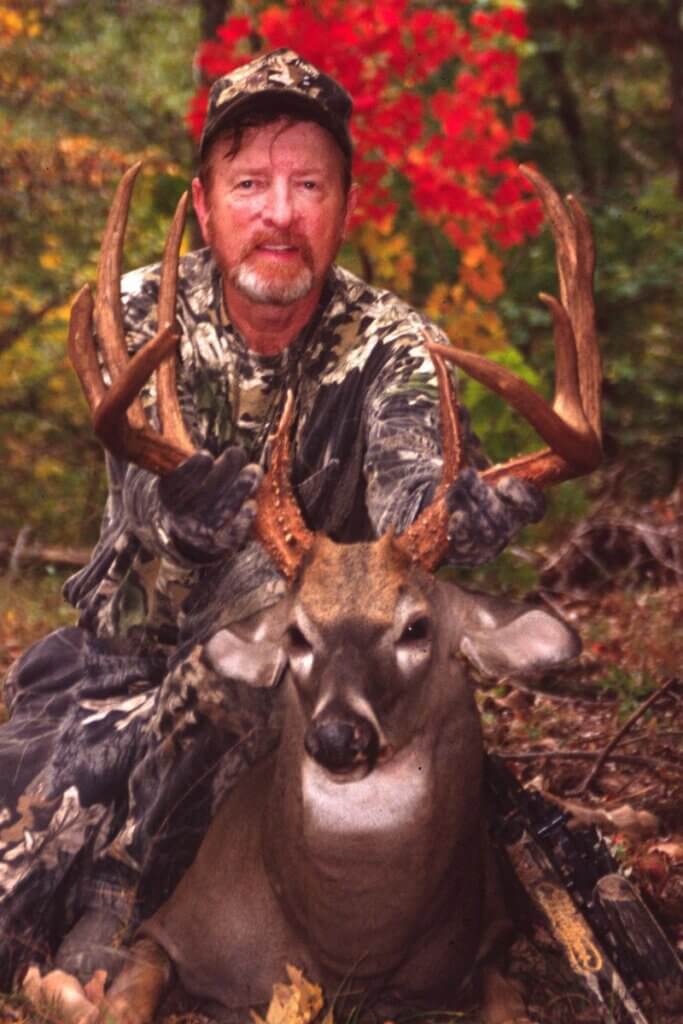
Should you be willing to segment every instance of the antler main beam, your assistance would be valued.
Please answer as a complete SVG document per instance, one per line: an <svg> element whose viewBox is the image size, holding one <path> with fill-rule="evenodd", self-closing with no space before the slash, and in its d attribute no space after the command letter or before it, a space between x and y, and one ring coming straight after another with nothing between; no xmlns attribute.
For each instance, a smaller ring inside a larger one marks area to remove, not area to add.
<svg viewBox="0 0 683 1024"><path fill-rule="evenodd" d="M68 350L92 413L94 431L106 448L155 473L162 474L174 469L195 450L184 426L178 402L175 377L175 353L178 339L174 324L178 257L187 208L187 193L180 199L171 227L162 260L159 299L159 330L154 338L130 359L126 345L120 294L123 246L132 190L141 165L137 163L125 173L116 191L102 241L97 278L97 298L94 303L89 286L82 288L72 305ZM151 427L138 395L147 380L158 367L157 398L161 432ZM111 380L109 388L104 382L93 334L93 313L103 359Z"/></svg>
<svg viewBox="0 0 683 1024"><path fill-rule="evenodd" d="M507 475L514 475L544 486L586 474L598 466L602 457L600 412L602 374L595 324L592 284L595 256L590 224L579 202L571 195L564 204L546 179L536 170L522 165L521 171L530 181L542 202L554 235L560 287L560 300L543 293L540 298L549 308L553 318L556 355L556 377L555 396L551 407L522 380L504 368L478 355L451 346L429 345L430 351L452 362L499 395L528 421L550 447L490 468L481 474L490 482Z"/></svg>

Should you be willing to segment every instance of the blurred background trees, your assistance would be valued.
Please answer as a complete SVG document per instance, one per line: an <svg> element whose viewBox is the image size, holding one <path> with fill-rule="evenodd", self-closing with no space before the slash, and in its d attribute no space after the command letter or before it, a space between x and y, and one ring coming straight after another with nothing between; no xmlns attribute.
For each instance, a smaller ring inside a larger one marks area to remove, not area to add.
<svg viewBox="0 0 683 1024"><path fill-rule="evenodd" d="M365 189L365 215L342 254L346 265L423 307L458 341L500 359L549 391L553 360L549 318L535 295L556 289L551 240L513 167L517 161L534 162L562 192L574 191L589 209L598 242L598 323L606 367L605 408L609 463L598 483L560 487L545 532L588 506L597 485L615 473L638 501L672 492L681 478L683 210L683 0L452 0L445 2L298 0L265 3L219 0L6 0L0 3L0 207L2 250L0 292L0 539L10 543L27 523L43 543L91 544L96 536L103 497L102 458L64 352L69 299L84 280L93 280L98 242L113 189L122 169L141 157L146 167L136 192L126 252L129 267L157 260L174 203L191 175L204 88L212 77L265 46L288 44L339 76L360 97L358 178ZM532 441L523 426L474 384L464 387L488 451L497 459Z"/></svg>

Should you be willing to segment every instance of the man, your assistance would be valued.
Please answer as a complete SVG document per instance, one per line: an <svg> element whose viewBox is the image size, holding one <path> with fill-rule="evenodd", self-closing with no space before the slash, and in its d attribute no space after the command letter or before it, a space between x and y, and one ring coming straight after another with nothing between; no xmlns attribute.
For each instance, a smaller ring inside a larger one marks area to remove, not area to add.
<svg viewBox="0 0 683 1024"><path fill-rule="evenodd" d="M443 340L437 328L388 292L377 291L333 264L356 200L351 181L350 98L338 84L288 50L279 49L215 82L200 148L200 172L193 184L194 205L207 247L180 260L178 295L180 405L199 453L161 480L108 454L110 490L100 538L89 565L66 584L65 595L81 612L79 627L59 630L27 652L11 673L6 688L12 716L0 735L0 769L6 805L0 816L0 942L3 985L20 964L58 951L57 962L83 977L103 962L100 949L164 897L188 863L218 800L244 768L264 755L277 739L277 690L242 687L214 674L202 660L202 646L220 628L276 603L285 584L258 543L248 540L267 437L279 418L286 390L295 394L293 484L310 526L345 541L368 539L394 526L400 533L429 502L441 474L436 385L423 339ZM450 561L462 565L480 564L497 554L521 525L540 518L543 500L533 488L513 479L490 489L470 467L450 490ZM122 286L127 337L131 351L148 341L157 328L158 266L127 275ZM483 464L474 439L467 433L470 466Z"/></svg>

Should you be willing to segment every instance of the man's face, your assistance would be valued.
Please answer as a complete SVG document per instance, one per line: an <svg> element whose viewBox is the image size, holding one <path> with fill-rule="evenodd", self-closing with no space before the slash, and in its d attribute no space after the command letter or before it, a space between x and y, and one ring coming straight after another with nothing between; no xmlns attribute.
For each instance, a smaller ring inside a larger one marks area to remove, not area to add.
<svg viewBox="0 0 683 1024"><path fill-rule="evenodd" d="M223 277L227 306L233 291L254 303L287 306L300 301L317 301L326 274L339 249L352 209L342 185L342 157L331 135L316 123L279 120L263 127L246 129L239 152L230 159L223 154L228 145L217 140L211 153L211 185L206 191L197 178L193 183L193 199L204 239L211 247Z"/></svg>

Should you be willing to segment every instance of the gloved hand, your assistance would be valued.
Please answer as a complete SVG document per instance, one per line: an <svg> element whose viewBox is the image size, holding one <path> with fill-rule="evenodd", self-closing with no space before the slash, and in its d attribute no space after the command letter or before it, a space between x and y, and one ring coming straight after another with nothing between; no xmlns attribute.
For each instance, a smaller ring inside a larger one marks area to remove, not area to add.
<svg viewBox="0 0 683 1024"><path fill-rule="evenodd" d="M190 562L206 564L231 554L244 544L254 519L256 508L253 498L261 482L263 473L259 466L246 463L246 456L238 446L228 447L216 460L206 451L200 451L186 460L176 469L159 481L161 526L180 555Z"/></svg>
<svg viewBox="0 0 683 1024"><path fill-rule="evenodd" d="M496 557L520 528L542 518L545 510L545 500L542 492L535 486L512 476L504 478L495 485L488 485L472 467L461 472L450 488L446 499L449 516L448 534L449 538L448 560L465 568L483 564Z"/></svg>

